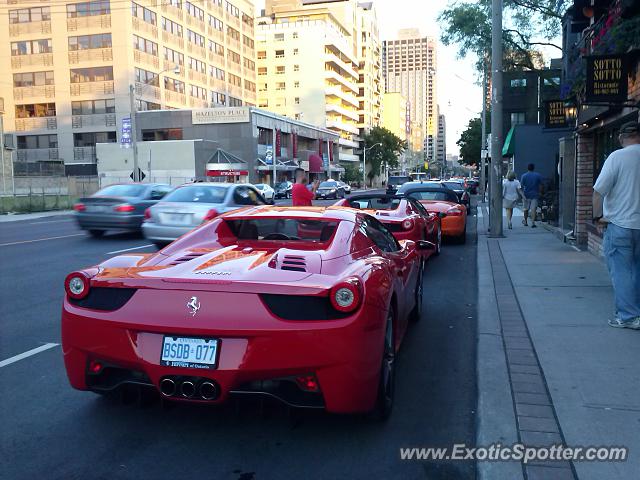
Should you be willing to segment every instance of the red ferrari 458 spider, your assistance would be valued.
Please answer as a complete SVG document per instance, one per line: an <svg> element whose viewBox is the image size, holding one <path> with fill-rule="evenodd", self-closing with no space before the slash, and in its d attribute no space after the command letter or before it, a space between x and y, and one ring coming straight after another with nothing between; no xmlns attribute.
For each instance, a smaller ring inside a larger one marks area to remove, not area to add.
<svg viewBox="0 0 640 480"><path fill-rule="evenodd" d="M358 210L336 207L322 208L254 207L226 214L199 227L157 253L120 255L97 266L69 274L64 282L66 291L62 314L62 338L65 366L72 387L106 393L129 383L156 388L166 398L190 402L221 403L233 395L267 395L293 406L323 408L332 413L374 412L380 419L389 416L393 402L395 357L411 317L420 318L422 299L421 251L436 248L430 241L398 241L376 218Z"/></svg>
<svg viewBox="0 0 640 480"><path fill-rule="evenodd" d="M388 228L397 240L411 240L415 241L428 240L436 246L434 250L425 251L424 256L436 255L440 253L442 243L441 216L437 213L429 213L419 201L413 198L382 194L358 194L337 202L335 206L344 206L362 210L374 216Z"/></svg>

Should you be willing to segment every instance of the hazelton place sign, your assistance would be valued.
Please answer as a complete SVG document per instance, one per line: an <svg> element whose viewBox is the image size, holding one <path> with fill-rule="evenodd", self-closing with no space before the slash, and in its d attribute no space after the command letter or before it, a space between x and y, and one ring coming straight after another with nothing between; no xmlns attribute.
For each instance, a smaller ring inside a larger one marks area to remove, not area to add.
<svg viewBox="0 0 640 480"><path fill-rule="evenodd" d="M246 123L250 121L250 111L249 107L220 107L216 108L192 109L192 125L204 124L227 123Z"/></svg>

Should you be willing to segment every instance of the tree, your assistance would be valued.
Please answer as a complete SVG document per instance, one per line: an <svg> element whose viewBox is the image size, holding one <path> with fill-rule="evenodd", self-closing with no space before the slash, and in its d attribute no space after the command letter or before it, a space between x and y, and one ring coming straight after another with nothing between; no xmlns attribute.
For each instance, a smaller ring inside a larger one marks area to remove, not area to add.
<svg viewBox="0 0 640 480"><path fill-rule="evenodd" d="M357 165L358 164L353 164L345 164L344 169L345 167L345 172L343 177L343 181L347 183L358 182L362 181L362 176Z"/></svg>
<svg viewBox="0 0 640 480"><path fill-rule="evenodd" d="M405 141L404 141L387 129L382 127L373 127L370 132L364 135L364 148L374 147L366 151L366 163L369 168L367 175L370 181L381 173L381 166L384 162L390 169L397 168L398 164L398 156L402 154L407 146Z"/></svg>
<svg viewBox="0 0 640 480"><path fill-rule="evenodd" d="M470 120L467 126L456 143L460 149L460 154L461 158L460 163L470 166L480 164L480 157L482 144L481 135L481 118L479 117ZM487 134L490 130L490 115L487 113Z"/></svg>
<svg viewBox="0 0 640 480"><path fill-rule="evenodd" d="M504 70L525 69L536 69L541 67L542 55L536 49L543 46L555 47L562 52L561 46L553 44L550 40L557 37L561 31L562 14L571 0L504 0L504 23L502 36L504 53ZM488 59L491 48L491 0L482 0L472 1L468 0L451 4L439 14L438 20L443 25L442 42L446 45L456 44L458 48L458 57L465 57L470 54L476 54L478 71L482 71L483 63Z"/></svg>

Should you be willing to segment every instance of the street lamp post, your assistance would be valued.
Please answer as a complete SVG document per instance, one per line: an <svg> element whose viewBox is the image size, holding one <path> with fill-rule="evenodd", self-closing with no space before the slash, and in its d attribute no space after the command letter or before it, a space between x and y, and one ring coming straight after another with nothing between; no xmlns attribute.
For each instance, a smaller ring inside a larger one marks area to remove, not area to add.
<svg viewBox="0 0 640 480"><path fill-rule="evenodd" d="M138 158L137 138L136 109L135 87L134 84L130 84L129 88L130 104L131 137L133 153L133 182L141 182ZM174 68L166 69L159 72L157 76L159 85L160 87L160 78L162 74L170 70L172 70L176 75L180 74L180 66L175 66ZM149 85L148 80L142 83L143 87Z"/></svg>
<svg viewBox="0 0 640 480"><path fill-rule="evenodd" d="M365 147L363 150L363 177L364 189L366 190L367 186L366 179L366 152L377 146L382 144L379 142L367 148L365 143Z"/></svg>

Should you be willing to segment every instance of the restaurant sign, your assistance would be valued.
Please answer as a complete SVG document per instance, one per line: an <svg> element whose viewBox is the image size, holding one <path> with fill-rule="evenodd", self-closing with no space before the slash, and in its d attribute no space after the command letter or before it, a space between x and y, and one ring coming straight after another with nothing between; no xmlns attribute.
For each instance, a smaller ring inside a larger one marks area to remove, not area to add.
<svg viewBox="0 0 640 480"><path fill-rule="evenodd" d="M239 176L248 175L248 170L207 170L206 175L212 177L218 177Z"/></svg>
<svg viewBox="0 0 640 480"><path fill-rule="evenodd" d="M545 101L545 107L544 111L545 117L545 128L564 128L568 127L568 119L567 119L565 102L562 100Z"/></svg>
<svg viewBox="0 0 640 480"><path fill-rule="evenodd" d="M250 111L249 107L220 107L216 108L192 109L192 125L205 124L228 123L246 123L250 121Z"/></svg>
<svg viewBox="0 0 640 480"><path fill-rule="evenodd" d="M627 71L625 59L622 55L607 55L603 56L594 56L586 57L587 66L586 91L586 99L585 103L589 104L598 103L624 103L627 99Z"/></svg>

